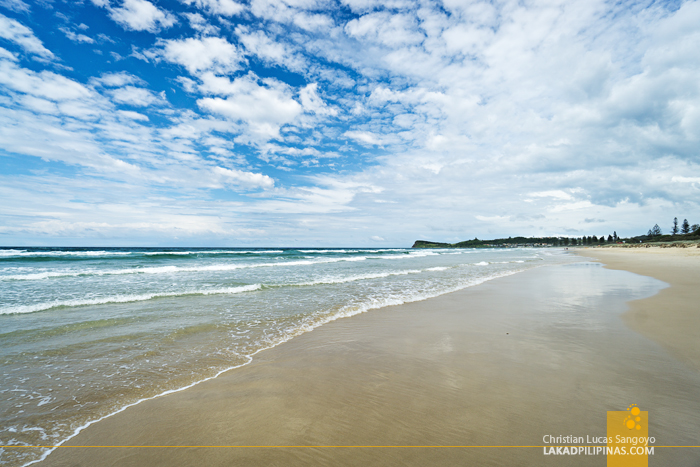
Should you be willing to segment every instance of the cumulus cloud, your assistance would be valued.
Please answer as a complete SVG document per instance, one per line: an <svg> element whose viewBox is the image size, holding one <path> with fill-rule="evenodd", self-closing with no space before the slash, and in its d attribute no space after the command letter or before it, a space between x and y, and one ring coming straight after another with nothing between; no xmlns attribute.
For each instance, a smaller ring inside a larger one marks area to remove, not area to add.
<svg viewBox="0 0 700 467"><path fill-rule="evenodd" d="M95 40L83 34L79 34L74 32L67 28L59 28L66 36L70 40L74 42L81 43L89 43L91 44L95 42Z"/></svg>
<svg viewBox="0 0 700 467"><path fill-rule="evenodd" d="M274 65L281 66L290 70L298 72L304 70L305 60L293 51L289 45L276 41L269 36L262 30L254 31L250 31L248 27L238 26L236 29L236 33L240 42L245 48L246 53L255 56L268 65Z"/></svg>
<svg viewBox="0 0 700 467"><path fill-rule="evenodd" d="M272 79L260 80L252 73L231 81L227 78L207 74L202 77L203 83L200 89L213 94L224 95L228 97L211 97L203 98L197 101L200 108L236 121L242 121L248 124L253 134L251 138L258 141L265 141L272 138L280 138L280 126L293 121L303 110L302 105L292 98L291 88L282 82Z"/></svg>
<svg viewBox="0 0 700 467"><path fill-rule="evenodd" d="M152 3L146 0L124 0L121 7L114 8L110 8L110 17L124 28L136 31L146 31L154 33L162 29L166 29L174 25L178 21L173 14L157 7Z"/></svg>
<svg viewBox="0 0 700 467"><path fill-rule="evenodd" d="M258 173L247 172L234 169L228 169L221 167L214 167L213 172L224 185L232 184L237 185L241 185L245 187L256 188L264 188L268 189L274 187L274 180L268 176Z"/></svg>
<svg viewBox="0 0 700 467"><path fill-rule="evenodd" d="M336 116L338 113L337 109L330 107L326 104L318 93L318 83L311 83L300 90L300 100L305 111L324 116Z"/></svg>
<svg viewBox="0 0 700 467"><path fill-rule="evenodd" d="M1 0L0 5L10 10L18 12L28 12L30 9L29 5L25 2L21 0Z"/></svg>
<svg viewBox="0 0 700 467"><path fill-rule="evenodd" d="M1 149L79 167L84 180L95 174L146 188L171 186L187 191L191 208L199 213L218 189L241 191L251 197L234 206L248 229L267 221L279 235L305 232L313 227L344 244L344 239L380 237L401 244L422 235L451 241L511 234L603 233L604 228L632 235L634 225L648 226L676 209L680 218L700 216L697 148L700 141L699 1L639 4L586 0L542 2L343 0L339 3L325 0L253 0L239 3L221 0L181 0L180 17L190 25L144 43L135 31L157 32L175 24L162 2L91 0L125 27L108 45L92 34L114 58L121 58L119 44L132 43L143 62L121 60L116 73L91 69L52 46L52 51L85 78L68 78L35 34L20 22L1 16L0 83ZM33 71L22 67L23 55L44 60L46 70L33 61ZM171 105L160 96L177 82L188 95L175 88ZM62 32L77 42L86 28L72 27ZM166 202L184 201L180 193L170 193ZM627 227L613 225L624 217Z"/></svg>
<svg viewBox="0 0 700 467"><path fill-rule="evenodd" d="M358 19L352 20L345 26L346 32L351 36L378 43L386 46L393 47L399 45L403 46L417 44L421 43L426 37L418 31L416 18L411 15L401 14L392 14L388 12L382 12L365 15Z"/></svg>
<svg viewBox="0 0 700 467"><path fill-rule="evenodd" d="M112 73L103 73L100 78L95 77L91 78L90 82L95 85L99 85L109 87L119 87L132 84L144 84L144 81L134 75L124 71L120 72Z"/></svg>
<svg viewBox="0 0 700 467"><path fill-rule="evenodd" d="M290 24L307 31L317 31L326 30L334 25L332 18L323 12L318 12L325 6L322 2L314 0L253 0L250 7L253 14L261 18L276 21L281 23Z"/></svg>
<svg viewBox="0 0 700 467"><path fill-rule="evenodd" d="M150 52L150 56L183 66L192 74L208 71L219 74L229 73L240 69L242 58L237 48L223 38L217 37L206 37L202 38L189 38L181 40L163 40L159 41L160 48Z"/></svg>
<svg viewBox="0 0 700 467"><path fill-rule="evenodd" d="M133 86L126 86L108 91L114 101L118 103L139 107L145 107L161 101L163 99L147 89Z"/></svg>
<svg viewBox="0 0 700 467"><path fill-rule="evenodd" d="M20 46L25 52L39 56L48 59L53 58L53 53L44 47L41 41L34 35L33 31L15 20L0 14L0 38L13 42Z"/></svg>
<svg viewBox="0 0 700 467"><path fill-rule="evenodd" d="M11 61L5 60L0 60L0 84L11 90L30 95L55 101L63 101L87 98L92 95L92 91L83 85L75 81L58 74L46 71L36 73L21 67Z"/></svg>
<svg viewBox="0 0 700 467"><path fill-rule="evenodd" d="M183 0L184 3L188 5L195 5L196 7L204 10L211 14L226 16L228 17L240 14L244 9L245 7L241 4L232 0Z"/></svg>
<svg viewBox="0 0 700 467"><path fill-rule="evenodd" d="M348 131L344 133L344 136L367 145L378 145L382 144L380 136L371 132L365 131L358 131L354 130L352 131Z"/></svg>
<svg viewBox="0 0 700 467"><path fill-rule="evenodd" d="M218 34L220 30L219 28L208 23L206 19L201 15L197 13L186 13L185 16L188 20L191 28L192 28L204 35L214 35Z"/></svg>

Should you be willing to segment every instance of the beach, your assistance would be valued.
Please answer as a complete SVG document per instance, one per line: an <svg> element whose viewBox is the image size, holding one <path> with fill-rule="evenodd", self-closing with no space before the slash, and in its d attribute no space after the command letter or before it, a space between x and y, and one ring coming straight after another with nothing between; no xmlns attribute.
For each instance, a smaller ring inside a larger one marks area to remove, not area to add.
<svg viewBox="0 0 700 467"><path fill-rule="evenodd" d="M651 248L590 248L578 251L581 255L602 261L606 268L629 271L639 274L656 278L671 285L654 296L647 299L630 303L630 310L622 316L625 322L633 329L661 344L676 356L700 371L700 316L698 304L698 287L700 283L700 248L665 248L653 247Z"/></svg>
<svg viewBox="0 0 700 467"><path fill-rule="evenodd" d="M698 272L697 259L683 260L662 253L652 264L645 254L589 249L581 254L598 258L608 266L586 260L531 269L431 299L384 308L333 321L254 356L252 363L180 392L142 402L90 426L52 452L40 466L261 465L606 465L604 456L543 456L544 436L606 436L606 411L626 409L631 403L649 411L649 431L657 446L697 445L700 375L691 342L693 330L681 325L693 319L691 300L697 303L698 293L691 290ZM688 448L657 448L649 465L697 465L700 451ZM652 314L643 304L676 290L683 294L673 300L673 320ZM674 272L682 262L685 273ZM675 332L676 340L664 340ZM673 329L662 329L667 321Z"/></svg>

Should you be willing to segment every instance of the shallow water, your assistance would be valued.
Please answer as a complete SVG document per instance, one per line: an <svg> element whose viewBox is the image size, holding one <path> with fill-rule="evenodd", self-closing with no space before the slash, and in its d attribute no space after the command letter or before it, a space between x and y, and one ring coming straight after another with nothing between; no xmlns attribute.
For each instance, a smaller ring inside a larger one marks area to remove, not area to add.
<svg viewBox="0 0 700 467"><path fill-rule="evenodd" d="M451 250L361 249L314 250L310 249L143 249L111 248L75 249L0 249L0 360L2 364L0 388L0 444L55 445L73 434L77 428L137 401L211 377L228 368L248 363L255 352L278 344L326 322L384 306L425 299L538 266L569 260L560 249ZM41 451L12 449L1 453L0 463L19 466L40 457Z"/></svg>

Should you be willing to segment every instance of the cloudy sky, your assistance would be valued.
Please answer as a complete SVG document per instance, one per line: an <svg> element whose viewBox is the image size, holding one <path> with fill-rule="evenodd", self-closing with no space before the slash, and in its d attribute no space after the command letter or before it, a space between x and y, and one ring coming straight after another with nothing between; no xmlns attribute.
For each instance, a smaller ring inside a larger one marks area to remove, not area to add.
<svg viewBox="0 0 700 467"><path fill-rule="evenodd" d="M477 1L329 0L0 0L0 245L407 246L417 238L444 241L511 236L641 234L657 223L668 232L674 216L700 224L700 1L504 0Z"/></svg>

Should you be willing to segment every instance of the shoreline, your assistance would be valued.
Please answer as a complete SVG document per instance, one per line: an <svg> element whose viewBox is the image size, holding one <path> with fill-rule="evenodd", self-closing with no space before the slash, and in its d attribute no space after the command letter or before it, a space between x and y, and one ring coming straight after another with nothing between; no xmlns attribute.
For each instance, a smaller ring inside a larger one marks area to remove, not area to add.
<svg viewBox="0 0 700 467"><path fill-rule="evenodd" d="M624 322L632 329L660 344L680 359L700 372L700 315L697 289L700 285L700 249L663 247L624 248L589 248L575 250L576 254L601 261L607 269L629 271L633 273L655 278L666 283L667 287L654 296L642 301L633 301L629 304L630 310L623 315Z"/></svg>
<svg viewBox="0 0 700 467"><path fill-rule="evenodd" d="M158 394L137 400L103 416L85 423L79 427L68 437L53 446L39 458L22 465L24 467L31 465L42 464L56 449L65 445L85 430L96 424L119 414L140 404L173 394L188 390L198 385L215 379L227 373L244 367L254 362L254 357L262 352L269 351L287 343L296 338L313 331L323 326L343 318L351 318L369 312L434 299L480 285L487 282L514 275L542 267L538 265L529 269L500 273L473 281L459 288L433 296L412 301L406 301L398 304L380 305L375 307L371 306L364 309L358 310L351 314L336 314L310 328L303 329L283 340L268 347L261 348L246 356L249 360L241 364L220 370L216 374L175 389L170 389Z"/></svg>
<svg viewBox="0 0 700 467"><path fill-rule="evenodd" d="M457 417L466 424L475 421L484 430L528 444L534 442L508 427L498 406L509 405L518 408L511 415L524 432L536 415L529 406L548 407L553 401L541 398L542 387L528 371L549 377L550 384L568 386L580 376L568 373L559 360L567 354L589 366L608 365L589 341L601 336L551 326L541 308L548 306L530 288L559 281L553 267L534 269L434 298L355 315L352 320L337 320L263 352L252 363L168 396L150 399L104 418L67 441L66 445L193 445L182 440L222 438L214 444L238 444L243 437L251 445L279 445L279 437L295 441L287 444L327 444L326 430L343 432L342 440L355 439L360 444L375 444L395 422L384 411L403 422L401 433L392 435L399 444L416 444L415 440L433 437L426 444L440 444L439 440L463 440L462 434L488 445L493 439L466 429L451 419L454 405L465 406L478 413ZM110 461L96 462L88 449L56 449L39 465L68 465L80 459L94 465L173 465L190 454L173 454L173 450L154 456L134 448L99 449ZM360 465L372 460L375 454L365 452L352 459L337 458L326 452L313 451L312 457L286 448L271 453L258 447L255 455L236 452L252 466L279 462L305 465L318 459L343 465ZM610 322L615 339L622 337L664 363L660 368L672 366L662 352L625 328L618 316ZM534 324L513 311L522 303L523 296L540 302L526 310L537 316ZM512 324L504 327L488 315L465 310L463 300L481 310L489 309ZM576 416L593 433L602 429L585 410L575 409ZM624 297L610 293L605 306L621 314L626 307ZM229 458L211 450L194 449L216 466ZM512 389L490 396L482 384L495 380ZM561 420L545 417L556 429L540 420L541 430L572 430ZM553 349L545 364L535 363L541 352L535 342ZM425 399L420 387L451 401L444 404ZM565 271L579 280L586 279L586 267L578 266ZM557 335L562 329L586 351L582 353ZM409 459L400 454L381 459L389 464L401 465ZM565 381L552 380L552 365L567 374ZM391 401L390 409L372 404L379 394ZM503 460L502 455L474 457L474 462ZM248 421L226 423L219 411ZM416 381L445 379L445 372L449 377L435 387ZM424 417L426 408L442 412L439 418ZM458 390L466 390L479 404L459 396ZM430 425L430 419L441 436L417 426ZM401 319L403 313L422 323L422 327ZM274 428L278 417L286 423L286 430ZM426 320L431 313L438 315L445 323ZM413 404L421 406L407 415L401 413ZM601 409L618 410L608 399ZM410 342L403 342L402 331L415 337ZM605 343L623 352L616 343L606 338ZM638 371L638 356L628 357ZM594 386L605 393L605 385L599 380ZM641 278L644 287L660 287ZM690 378L690 386L700 388L700 382ZM343 410L329 418L328 412L338 411L338 403ZM506 369L518 378L500 375ZM531 460L542 463L540 451ZM567 303L564 295L558 305L577 306ZM519 352L530 354L530 359L520 359ZM367 438L361 431L373 432L376 436ZM445 453L447 462L459 459ZM626 276L622 283L638 280ZM332 396L338 393L346 395L339 400ZM517 291L503 295L503 288ZM384 385L397 387L387 393ZM455 351L465 360L452 358ZM641 289L629 296L647 293ZM242 397L231 401L231 393ZM522 410L530 416L522 421ZM316 423L326 427L319 433ZM244 406L252 404L259 413ZM547 286L539 290L546 297ZM179 413L175 420L167 414ZM571 319L564 314L557 319ZM320 413L315 405L325 407ZM567 406L559 401L554 406Z"/></svg>

